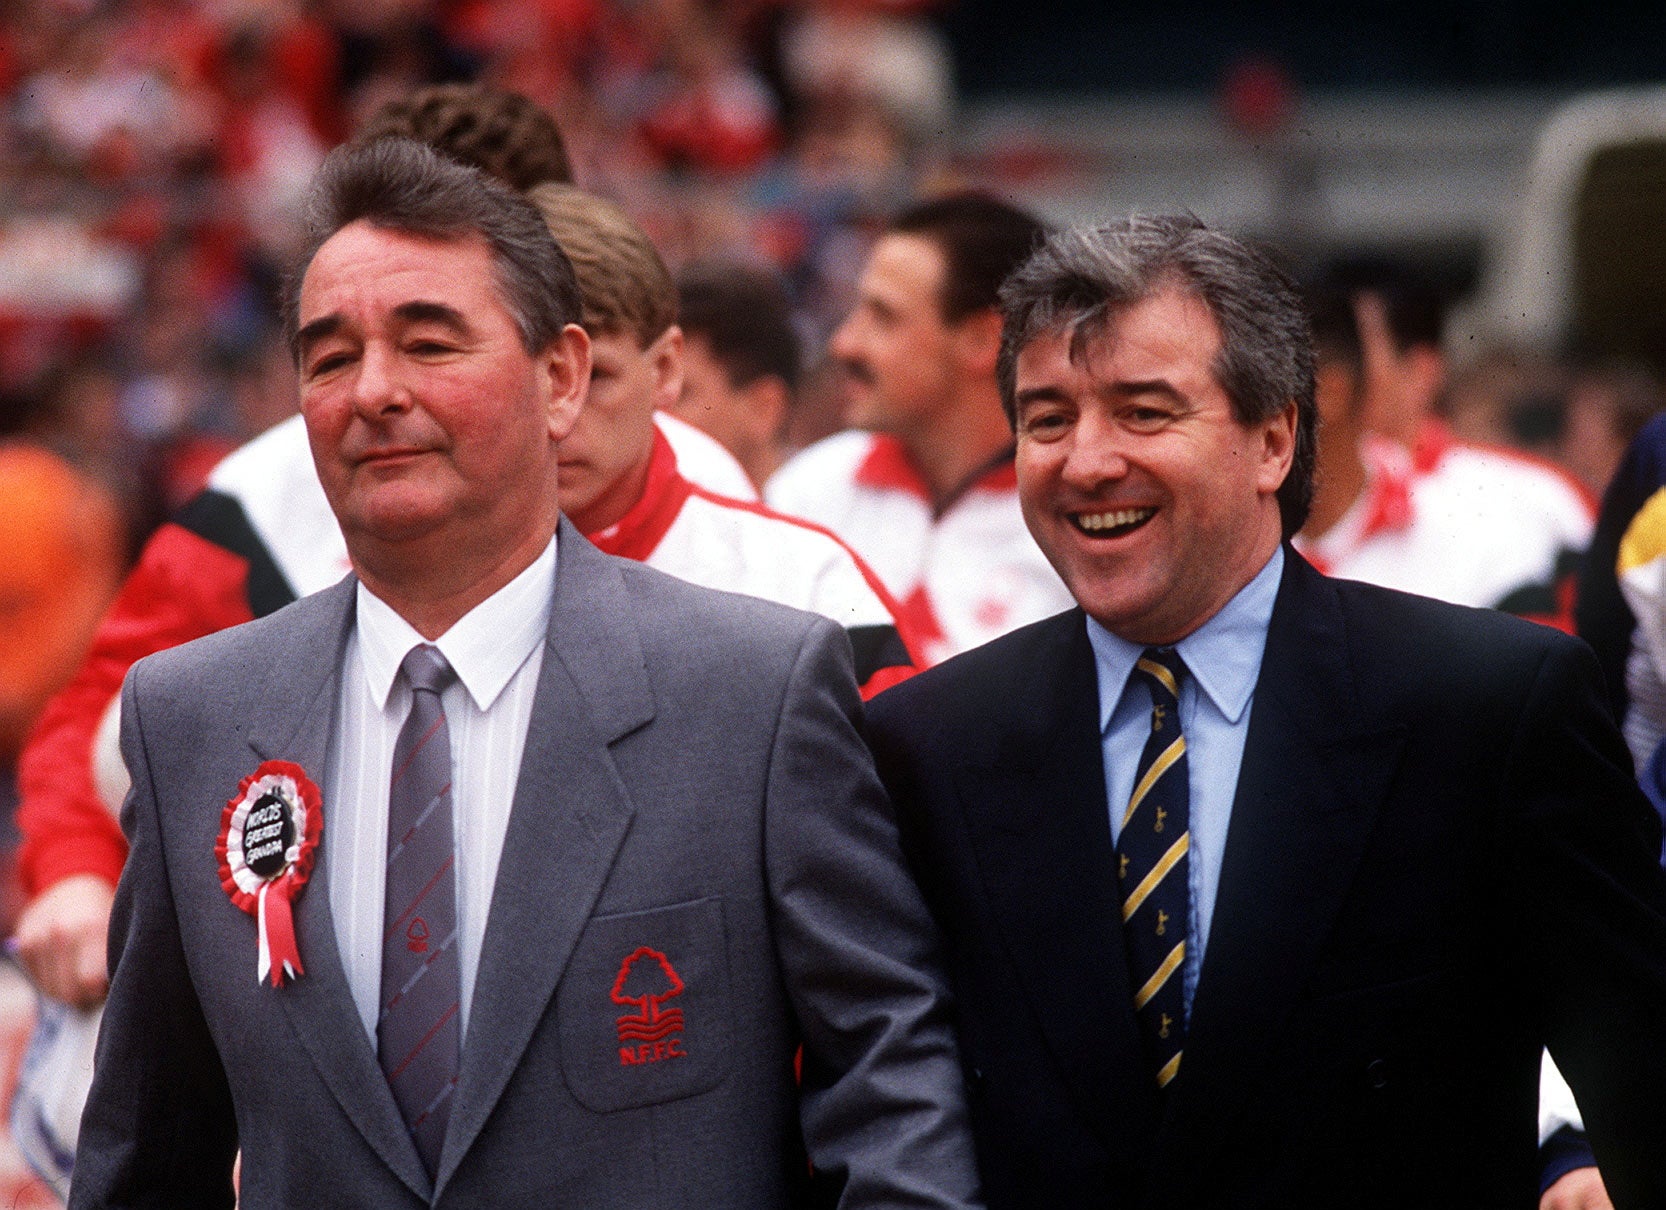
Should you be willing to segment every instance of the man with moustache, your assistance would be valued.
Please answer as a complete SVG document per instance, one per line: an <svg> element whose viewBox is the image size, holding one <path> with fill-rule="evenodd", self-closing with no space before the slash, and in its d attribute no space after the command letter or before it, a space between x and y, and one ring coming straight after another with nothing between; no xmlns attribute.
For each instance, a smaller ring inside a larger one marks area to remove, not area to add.
<svg viewBox="0 0 1666 1210"><path fill-rule="evenodd" d="M960 193L922 203L899 216L875 245L861 276L856 306L832 338L829 352L845 372L846 420L860 431L837 434L797 454L766 483L765 498L774 508L824 525L856 549L898 601L910 629L923 638L926 663L936 662L1068 605L1068 595L1021 523L1014 488L1011 432L1002 414L995 375L1000 328L995 296L1002 279L1030 253L1046 231L1035 219L1004 203L976 193Z"/></svg>
<svg viewBox="0 0 1666 1210"><path fill-rule="evenodd" d="M914 673L913 642L897 609L873 574L849 548L823 529L711 490L692 482L659 424L664 410L674 406L681 392L688 356L672 276L646 233L613 202L567 185L546 182L527 193L573 265L583 301L582 324L592 344L592 376L585 406L559 451L561 505L565 514L597 547L698 584L743 593L821 614L841 624L850 640L862 694L870 696Z"/></svg>
<svg viewBox="0 0 1666 1210"><path fill-rule="evenodd" d="M356 574L275 614L138 662L123 685L122 745L133 778L123 820L133 843L113 908L111 987L70 1205L231 1206L236 1152L241 1150L240 1206L419 1207L974 1206L977 1190L930 920L902 863L892 816L854 728L859 709L848 644L833 622L770 603L700 588L597 551L558 513L557 450L583 404L591 356L571 267L526 199L412 142L392 139L332 154L313 192L310 245L288 313L309 440Z"/></svg>
<svg viewBox="0 0 1666 1210"><path fill-rule="evenodd" d="M1666 887L1657 862L1660 825L1636 789L1588 648L1544 626L1318 575L1289 545L1313 498L1314 367L1305 318L1290 282L1266 257L1190 218L1138 217L1055 236L1003 286L1002 388L1018 439L1017 472L1026 521L1080 605L925 673L871 703L868 731L929 903L945 931L982 1173L991 1207L1530 1207L1536 1202L1538 1058L1547 1045L1577 1093L1615 1206L1666 1206Z"/></svg>

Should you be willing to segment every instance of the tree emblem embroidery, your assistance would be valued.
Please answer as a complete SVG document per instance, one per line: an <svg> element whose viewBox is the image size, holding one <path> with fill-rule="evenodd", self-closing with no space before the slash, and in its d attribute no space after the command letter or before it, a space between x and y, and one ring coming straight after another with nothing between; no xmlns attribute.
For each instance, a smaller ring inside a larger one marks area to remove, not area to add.
<svg viewBox="0 0 1666 1210"><path fill-rule="evenodd" d="M665 954L643 945L624 958L612 988L611 999L616 1004L635 1007L638 1011L618 1017L616 1022L621 1066L652 1063L685 1056L680 1035L685 1025L681 1008L662 1008L665 1002L683 993L685 986Z"/></svg>

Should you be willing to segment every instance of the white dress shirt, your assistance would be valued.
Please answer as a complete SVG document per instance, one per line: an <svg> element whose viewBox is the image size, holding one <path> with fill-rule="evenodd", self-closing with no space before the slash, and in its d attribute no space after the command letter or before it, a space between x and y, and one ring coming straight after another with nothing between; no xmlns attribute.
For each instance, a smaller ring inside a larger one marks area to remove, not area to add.
<svg viewBox="0 0 1666 1210"><path fill-rule="evenodd" d="M452 747L462 1034L465 1040L482 942L542 662L556 563L554 538L541 556L510 583L469 612L435 642L459 677L442 695ZM346 643L337 713L326 765L322 851L337 942L352 995L374 1047L379 1008L391 756L413 696L398 668L410 649L427 641L389 606L359 584L355 621Z"/></svg>

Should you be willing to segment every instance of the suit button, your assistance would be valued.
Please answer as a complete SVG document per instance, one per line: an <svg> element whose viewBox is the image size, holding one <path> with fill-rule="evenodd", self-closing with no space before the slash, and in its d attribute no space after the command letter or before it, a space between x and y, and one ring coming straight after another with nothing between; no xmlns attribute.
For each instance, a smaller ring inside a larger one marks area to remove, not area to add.
<svg viewBox="0 0 1666 1210"><path fill-rule="evenodd" d="M1389 1078L1388 1063L1384 1060L1379 1058L1370 1062L1366 1068L1365 1073L1368 1084L1373 1090L1381 1090L1387 1086Z"/></svg>

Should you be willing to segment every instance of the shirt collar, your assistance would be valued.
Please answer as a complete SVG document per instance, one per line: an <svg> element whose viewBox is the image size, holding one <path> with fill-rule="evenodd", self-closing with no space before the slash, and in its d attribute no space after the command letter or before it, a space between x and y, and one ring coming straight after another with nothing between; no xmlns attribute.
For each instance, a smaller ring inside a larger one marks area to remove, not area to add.
<svg viewBox="0 0 1666 1210"><path fill-rule="evenodd" d="M942 500L935 500L924 476L907 447L900 439L888 434L872 434L868 451L856 468L855 480L859 485L905 492L932 506L934 514L939 518L969 493L978 490L1010 492L1016 489L1015 444L1005 446L976 468Z"/></svg>
<svg viewBox="0 0 1666 1210"><path fill-rule="evenodd" d="M1259 674L1268 629L1284 563L1281 545L1259 572L1213 616L1174 646L1196 683L1228 722L1236 726L1246 709ZM1090 616L1087 620L1088 635L1095 654L1101 686L1117 686L1118 692L1100 694L1101 733L1106 730L1133 667L1145 648L1113 634Z"/></svg>
<svg viewBox="0 0 1666 1210"><path fill-rule="evenodd" d="M478 709L487 711L544 636L548 627L556 564L556 541L554 536L541 555L515 578L462 617L434 643L450 663ZM385 710L402 661L412 648L427 641L393 608L370 592L361 581L358 585L356 623L361 662L372 698Z"/></svg>
<svg viewBox="0 0 1666 1210"><path fill-rule="evenodd" d="M1360 457L1367 476L1360 493L1344 513L1324 534L1309 538L1297 535L1291 540L1296 549L1326 575L1345 563L1370 541L1384 534L1402 532L1410 528L1416 516L1412 487L1415 474L1410 454L1396 443L1369 435L1359 444Z"/></svg>
<svg viewBox="0 0 1666 1210"><path fill-rule="evenodd" d="M662 431L656 427L645 485L642 494L621 519L613 525L586 537L605 553L638 561L646 561L670 529L693 490L693 484L680 473L674 449Z"/></svg>

